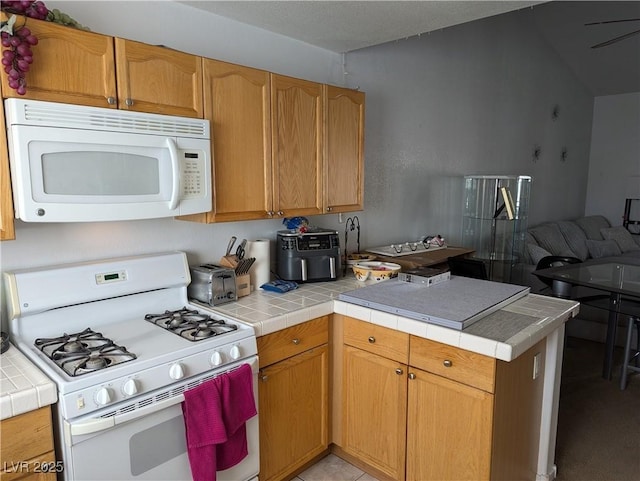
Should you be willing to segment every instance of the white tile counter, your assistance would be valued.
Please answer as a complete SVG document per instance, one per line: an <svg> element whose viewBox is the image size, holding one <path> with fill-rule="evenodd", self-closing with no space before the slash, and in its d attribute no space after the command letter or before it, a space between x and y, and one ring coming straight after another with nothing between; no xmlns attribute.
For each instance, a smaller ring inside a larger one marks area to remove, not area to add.
<svg viewBox="0 0 640 481"><path fill-rule="evenodd" d="M8 350L0 355L0 420L8 418L46 406L57 402L57 392L55 384L46 376L13 345Z"/></svg>
<svg viewBox="0 0 640 481"><path fill-rule="evenodd" d="M265 335L318 317L336 312L365 321L391 328L509 362L553 332L563 323L578 313L579 302L531 294L512 303L461 331L403 317L337 300L340 293L370 285L375 281L359 282L350 273L344 278L331 282L301 284L298 289L281 294L259 290L234 302L215 307L214 311L237 319L253 326L257 336Z"/></svg>

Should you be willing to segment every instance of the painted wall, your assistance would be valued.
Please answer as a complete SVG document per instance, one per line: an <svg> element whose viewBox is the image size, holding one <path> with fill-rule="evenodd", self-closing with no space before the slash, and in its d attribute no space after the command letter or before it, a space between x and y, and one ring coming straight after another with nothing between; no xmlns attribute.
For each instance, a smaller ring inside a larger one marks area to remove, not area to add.
<svg viewBox="0 0 640 481"><path fill-rule="evenodd" d="M640 194L640 92L626 94L596 97L594 103L594 112L590 158L590 163L585 211L586 215L603 214L614 226L621 225L625 202L629 191ZM634 204L632 213L635 220L640 220L640 206Z"/></svg>
<svg viewBox="0 0 640 481"><path fill-rule="evenodd" d="M426 234L441 234L453 245L460 239L462 177L467 174L520 174L534 176L530 223L582 216L586 196L593 98L527 22L527 11L516 12L354 52L344 57L347 75L343 75L343 56L171 2L83 2L47 1L48 8L58 8L97 32L124 37L311 80L360 88L367 93L365 159L365 211L357 213L362 227L361 246L369 247L416 239ZM282 225L279 220L202 225L169 219L130 222L38 225L16 222L16 241L0 243L2 270L181 248L188 253L190 263L215 262L222 255L230 236L274 239ZM311 218L311 223L344 232L345 225L337 214ZM355 235L349 235L349 252L355 248ZM551 111L559 105L559 117L554 121ZM565 161L560 158L564 147L568 153ZM540 158L533 159L536 148Z"/></svg>

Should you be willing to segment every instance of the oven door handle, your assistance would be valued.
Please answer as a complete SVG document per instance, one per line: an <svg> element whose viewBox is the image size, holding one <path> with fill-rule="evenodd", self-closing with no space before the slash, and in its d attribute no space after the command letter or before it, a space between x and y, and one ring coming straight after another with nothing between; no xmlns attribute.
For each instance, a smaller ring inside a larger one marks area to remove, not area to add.
<svg viewBox="0 0 640 481"><path fill-rule="evenodd" d="M90 434L107 430L119 424L122 424L131 420L157 412L184 401L184 395L182 394L160 401L149 406L131 411L124 414L111 416L104 418L92 418L78 422L72 424L65 420L65 433L69 442L71 436Z"/></svg>

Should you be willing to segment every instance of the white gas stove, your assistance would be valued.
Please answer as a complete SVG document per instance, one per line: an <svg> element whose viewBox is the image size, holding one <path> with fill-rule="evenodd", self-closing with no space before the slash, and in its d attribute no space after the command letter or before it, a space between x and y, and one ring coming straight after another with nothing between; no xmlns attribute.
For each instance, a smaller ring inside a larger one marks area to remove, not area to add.
<svg viewBox="0 0 640 481"><path fill-rule="evenodd" d="M187 292L190 276L186 255L182 251L16 271L5 274L11 341L56 383L60 399L56 408L58 441L65 465L65 479L186 479L190 477L180 405L185 391L245 363L250 364L257 380L257 351L255 335L252 327L232 319L212 314L189 302ZM218 474L218 479L249 480L258 473L257 416L250 420L247 431L253 455L251 462ZM147 455L148 450L135 448L136 439L150 441L157 436L174 441L157 443L161 454ZM95 452L113 451L114 456L104 456L105 462L82 460L87 445ZM110 448L95 441L101 438L125 448ZM129 464L114 455L129 457Z"/></svg>

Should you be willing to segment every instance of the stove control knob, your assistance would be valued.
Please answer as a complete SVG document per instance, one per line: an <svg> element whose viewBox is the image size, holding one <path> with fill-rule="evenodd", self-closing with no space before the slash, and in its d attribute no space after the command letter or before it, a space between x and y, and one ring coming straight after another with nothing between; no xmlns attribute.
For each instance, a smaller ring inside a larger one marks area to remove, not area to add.
<svg viewBox="0 0 640 481"><path fill-rule="evenodd" d="M125 395L130 396L138 393L139 390L137 381L134 379L129 379L123 384L122 389L122 391Z"/></svg>
<svg viewBox="0 0 640 481"><path fill-rule="evenodd" d="M213 367L214 366L218 366L222 364L223 362L222 354L220 352L216 351L211 355L210 361Z"/></svg>
<svg viewBox="0 0 640 481"><path fill-rule="evenodd" d="M183 367L180 363L176 363L172 365L171 364L169 371L169 376L171 379L178 380L183 378L184 376L184 371Z"/></svg>
<svg viewBox="0 0 640 481"><path fill-rule="evenodd" d="M239 346L235 345L230 349L230 353L229 354L232 359L236 360L240 358L241 356L241 352Z"/></svg>
<svg viewBox="0 0 640 481"><path fill-rule="evenodd" d="M95 400L97 404L103 406L107 404L112 401L111 390L106 387L102 387L96 392L95 396Z"/></svg>

